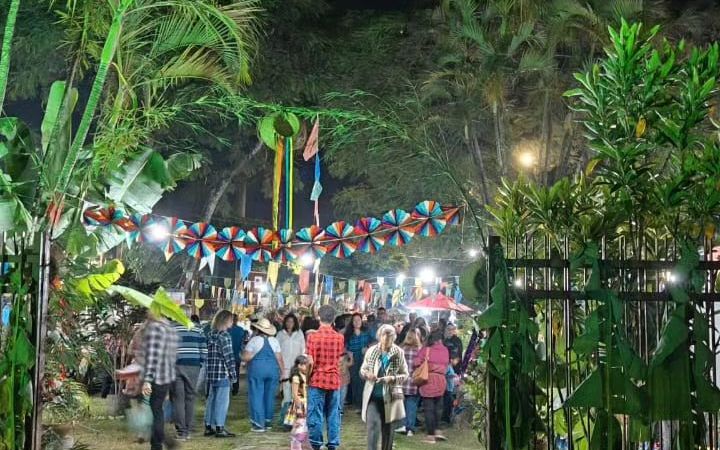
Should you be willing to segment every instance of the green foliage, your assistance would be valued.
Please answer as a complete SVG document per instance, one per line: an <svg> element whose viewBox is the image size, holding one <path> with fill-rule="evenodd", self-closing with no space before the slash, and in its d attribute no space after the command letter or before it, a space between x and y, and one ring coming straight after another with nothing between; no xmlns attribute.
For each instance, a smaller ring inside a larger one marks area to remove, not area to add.
<svg viewBox="0 0 720 450"><path fill-rule="evenodd" d="M86 298L90 298L94 295L105 291L116 282L118 281L125 271L124 267L121 261L116 259L111 261L104 266L99 273L95 273L80 279L68 281L72 284L73 289L82 296Z"/></svg>
<svg viewBox="0 0 720 450"><path fill-rule="evenodd" d="M24 424L31 411L33 390L31 380L31 370L35 362L35 350L30 340L32 329L32 324L30 316L30 302L27 301L28 297L29 286L23 283L20 270L13 270L9 277L9 281L12 298L12 307L10 319L10 325L7 336L2 337L0 352L0 404L4 405L0 410L0 450L13 450L24 447Z"/></svg>
<svg viewBox="0 0 720 450"><path fill-rule="evenodd" d="M174 301L161 286L153 296L151 297L137 290L123 286L111 286L107 291L112 294L118 294L122 296L127 300L139 306L145 307L158 317L165 317L182 324L189 328L194 326L185 313Z"/></svg>

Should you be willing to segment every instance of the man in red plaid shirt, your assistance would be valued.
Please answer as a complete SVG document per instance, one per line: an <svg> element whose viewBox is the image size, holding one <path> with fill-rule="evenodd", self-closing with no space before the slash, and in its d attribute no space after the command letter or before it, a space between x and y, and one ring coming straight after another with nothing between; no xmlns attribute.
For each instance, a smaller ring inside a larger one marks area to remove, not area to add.
<svg viewBox="0 0 720 450"><path fill-rule="evenodd" d="M320 328L315 332L309 335L307 339L306 352L311 357L313 364L309 383L307 421L311 446L315 450L319 450L324 443L323 432L324 425L327 421L327 450L336 450L340 444L341 418L341 397L340 393L341 381L339 370L339 361L345 352L344 337L332 328L335 317L335 309L329 305L323 305L319 310Z"/></svg>

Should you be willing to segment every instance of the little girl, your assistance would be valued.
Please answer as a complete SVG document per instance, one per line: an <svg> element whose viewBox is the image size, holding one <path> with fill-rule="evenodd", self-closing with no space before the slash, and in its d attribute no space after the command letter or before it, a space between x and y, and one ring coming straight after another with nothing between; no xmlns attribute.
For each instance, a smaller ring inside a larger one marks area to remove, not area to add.
<svg viewBox="0 0 720 450"><path fill-rule="evenodd" d="M291 432L291 450L302 450L308 440L308 430L306 422L306 408L307 404L306 383L306 378L309 367L309 358L305 355L299 355L296 359L293 367L290 373L290 380L292 392L293 403L291 407L295 414L295 418Z"/></svg>

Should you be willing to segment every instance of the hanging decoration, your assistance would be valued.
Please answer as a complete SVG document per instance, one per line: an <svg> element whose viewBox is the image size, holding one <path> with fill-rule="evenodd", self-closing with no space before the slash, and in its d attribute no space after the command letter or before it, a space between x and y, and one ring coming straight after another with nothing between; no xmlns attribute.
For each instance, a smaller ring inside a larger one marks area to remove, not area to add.
<svg viewBox="0 0 720 450"><path fill-rule="evenodd" d="M167 257L184 252L205 264L212 265L216 256L224 261L242 261L241 267L249 272L249 265L252 261L285 263L294 261L305 253L310 252L317 262L327 254L342 259L350 257L356 250L373 254L380 250L384 245L403 246L416 235L436 236L446 230L446 225L459 222L461 206L442 207L436 201L418 203L412 214L400 209L394 209L384 214L382 220L371 217L360 218L353 226L341 221L330 224L326 229L313 225L294 232L290 228L276 231L261 227L245 230L238 227L227 227L218 232L212 225L205 223L188 223L176 218L150 215L133 217L114 207L102 208L98 206L87 208L83 214L84 224L89 227L116 227L133 236L134 241L143 240L162 249Z"/></svg>

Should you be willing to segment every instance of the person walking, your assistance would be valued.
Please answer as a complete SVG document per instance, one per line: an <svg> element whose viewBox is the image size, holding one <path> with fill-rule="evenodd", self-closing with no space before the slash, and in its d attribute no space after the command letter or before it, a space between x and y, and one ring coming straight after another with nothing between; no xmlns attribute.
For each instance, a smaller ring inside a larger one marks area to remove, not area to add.
<svg viewBox="0 0 720 450"><path fill-rule="evenodd" d="M242 327L238 325L238 315L233 313L232 320L232 326L228 331L230 335L232 344L234 359L235 357L235 369L238 376L240 372L241 357L244 345L247 338L247 331ZM234 381L232 388L232 394L236 396L239 392L239 381Z"/></svg>
<svg viewBox="0 0 720 450"><path fill-rule="evenodd" d="M356 363L350 367L350 381L349 394L353 406L359 412L362 406L364 383L360 375L360 368L365 352L372 342L373 338L364 324L363 325L362 314L356 313L352 316L350 324L345 331L345 346L347 351L353 354L353 359Z"/></svg>
<svg viewBox="0 0 720 450"><path fill-rule="evenodd" d="M292 402L292 393L290 379L290 372L297 357L305 353L305 338L303 333L300 329L300 324L297 318L294 314L290 313L284 317L282 324L282 328L278 334L277 339L280 345L284 370L281 377L283 396L283 401L280 414L281 420L285 415L289 406Z"/></svg>
<svg viewBox="0 0 720 450"><path fill-rule="evenodd" d="M214 436L218 438L234 437L234 434L225 429L225 425L230 399L231 385L238 380L231 338L228 332L233 322L233 316L231 312L226 310L220 310L213 318L210 331L208 335L207 378L207 383L209 391L204 419L205 423L205 436Z"/></svg>
<svg viewBox="0 0 720 450"><path fill-rule="evenodd" d="M164 430L164 417L163 404L168 395L170 388L176 377L176 360L178 341L176 332L167 320L149 310L147 320L143 330L143 338L139 358L143 383L142 388L142 393L145 397L149 397L150 407L153 415L153 419L150 443L151 450L161 450L164 444L169 448L174 448L176 445L174 440L166 438Z"/></svg>
<svg viewBox="0 0 720 450"><path fill-rule="evenodd" d="M442 343L443 335L442 331L436 330L429 334L427 342L414 358L413 366L416 368L422 365L425 360L428 364L428 382L418 387L425 413L425 426L427 435L423 442L431 444L448 439L444 436L438 433L438 427L442 406L443 397L446 389L446 374L450 361L448 349Z"/></svg>
<svg viewBox="0 0 720 450"><path fill-rule="evenodd" d="M332 326L335 314L333 307L329 305L323 305L319 309L320 328L307 338L307 352L311 359L312 365L308 396L308 416L307 420L311 445L314 450L318 450L324 445L323 431L327 423L327 450L337 450L340 444L341 420L340 412L342 407L340 397L340 391L341 383L339 371L339 361L345 351L345 344L343 335L333 330Z"/></svg>
<svg viewBox="0 0 720 450"><path fill-rule="evenodd" d="M404 403L406 416L404 425L395 431L408 434L406 436L412 436L416 430L417 414L420 398L417 386L412 379L412 377L408 377L403 385ZM422 346L420 340L419 333L415 328L408 331L402 344L402 348L404 352L405 359L409 366L412 366L415 357Z"/></svg>
<svg viewBox="0 0 720 450"><path fill-rule="evenodd" d="M378 343L369 348L365 355L361 370L362 377L366 380L363 395L362 418L367 424L368 450L377 450L380 443L380 450L392 450L394 437L394 423L405 419L405 412L403 402L402 386L408 376L408 369L403 350L395 344L396 332L392 325L384 324L379 327L376 337Z"/></svg>
<svg viewBox="0 0 720 450"><path fill-rule="evenodd" d="M190 329L179 323L173 321L173 327L179 339L176 362L176 378L170 389L170 397L173 407L173 417L179 441L184 441L188 440L193 429L193 421L195 410L196 389L201 369L207 358L207 344L206 339L202 332L196 327Z"/></svg>
<svg viewBox="0 0 720 450"><path fill-rule="evenodd" d="M461 369L463 356L463 344L458 334L457 326L450 322L445 329L443 344L448 350L450 356L451 366L448 370L448 381L443 403L443 411L441 421L450 424L453 422L453 407L455 400L454 383L449 382L456 376L461 373Z"/></svg>
<svg viewBox="0 0 720 450"><path fill-rule="evenodd" d="M275 409L275 398L281 375L285 371L279 342L275 337L276 329L268 319L262 318L251 325L255 332L255 336L249 341L243 353L242 360L248 363L247 377L248 381L248 394L251 428L252 432L264 432L272 427L272 421Z"/></svg>

